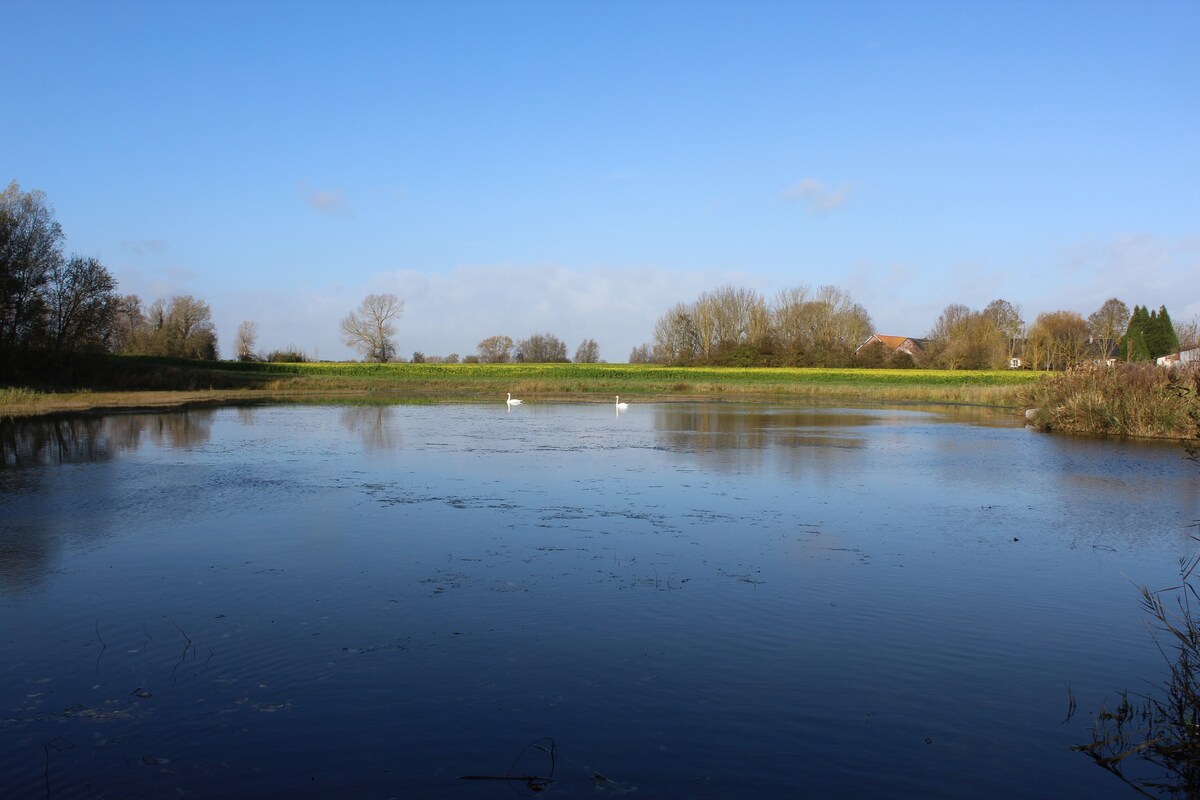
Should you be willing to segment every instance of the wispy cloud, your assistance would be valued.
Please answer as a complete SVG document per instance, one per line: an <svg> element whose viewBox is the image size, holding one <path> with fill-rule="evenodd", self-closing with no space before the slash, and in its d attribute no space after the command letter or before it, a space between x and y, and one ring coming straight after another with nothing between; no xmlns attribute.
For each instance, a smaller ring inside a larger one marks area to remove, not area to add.
<svg viewBox="0 0 1200 800"><path fill-rule="evenodd" d="M1131 306L1137 304L1156 306L1166 304L1174 318L1179 308L1188 317L1200 313L1200 299L1195 288L1195 276L1200 273L1200 237L1165 238L1143 233L1138 233L1076 243L1060 251L1058 259L1060 283L1054 294L1067 307L1080 306L1086 313L1096 309L1106 298L1116 296Z"/></svg>
<svg viewBox="0 0 1200 800"><path fill-rule="evenodd" d="M344 192L341 188L327 189L318 189L301 180L299 187L300 192L304 197L309 207L323 214L338 217L351 218L353 213L345 198Z"/></svg>
<svg viewBox="0 0 1200 800"><path fill-rule="evenodd" d="M159 255L165 252L167 248L167 244L164 240L156 239L148 239L144 240L125 240L118 243L122 251L130 253L136 256Z"/></svg>
<svg viewBox="0 0 1200 800"><path fill-rule="evenodd" d="M844 183L836 188L829 187L819 180L807 177L783 190L781 197L784 202L802 204L810 214L823 214L843 205L854 191L853 186Z"/></svg>

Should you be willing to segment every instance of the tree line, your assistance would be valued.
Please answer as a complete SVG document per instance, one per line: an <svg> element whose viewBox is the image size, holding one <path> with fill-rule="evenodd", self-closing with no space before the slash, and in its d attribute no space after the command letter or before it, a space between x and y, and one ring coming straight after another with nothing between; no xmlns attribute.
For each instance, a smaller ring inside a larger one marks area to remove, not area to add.
<svg viewBox="0 0 1200 800"><path fill-rule="evenodd" d="M1111 298L1087 318L1068 310L1045 312L1027 325L1018 306L999 298L978 311L957 303L947 306L924 337L905 339L903 347L877 339L870 314L843 289L832 285L788 287L768 299L753 290L726 285L669 308L654 324L653 341L634 347L628 361L677 365L927 367L954 369L993 369L1019 365L1058 370L1087 360L1150 360L1200 341L1196 320L1176 328L1164 305L1154 311ZM119 295L113 275L96 258L64 254L63 232L42 191L23 192L15 180L0 194L0 354L23 348L72 353L93 351L213 360L218 357L217 337L209 304L188 294L155 300L147 306L136 294ZM405 304L393 294L371 294L339 324L344 342L371 362L399 361L395 323ZM463 362L599 363L599 347L594 339L584 339L570 359L565 342L548 332L517 340L505 335L487 336ZM233 347L239 360L309 360L295 346L263 356L255 352L257 324L249 320L239 326ZM412 361L459 362L458 355L438 357L415 352Z"/></svg>
<svg viewBox="0 0 1200 800"><path fill-rule="evenodd" d="M834 286L787 288L769 300L751 290L728 285L668 309L656 322L653 341L633 348L629 363L658 363L675 365L921 367L952 369L999 369L1021 366L1043 369L1062 369L1082 363L1121 360L1150 360L1179 350L1181 341L1193 345L1200 341L1196 320L1176 329L1164 305L1154 312L1137 305L1131 313L1125 302L1112 297L1086 319L1075 311L1059 310L1039 314L1031 324L1024 320L1020 307L1001 298L976 311L962 304L947 305L926 335L887 342L875 337L871 317L845 290Z"/></svg>
<svg viewBox="0 0 1200 800"><path fill-rule="evenodd" d="M486 363L508 363L512 362L535 363L600 363L599 344L593 339L587 338L582 341L575 351L573 359L568 357L567 344L551 333L540 333L515 341L507 335L497 335L486 338L477 344L477 355L467 357L464 361Z"/></svg>
<svg viewBox="0 0 1200 800"><path fill-rule="evenodd" d="M728 285L702 294L696 301L674 305L656 321L653 342L632 349L630 363L650 361L659 363L685 365L786 366L826 366L851 365L857 348L873 333L871 316L846 291L834 286L822 286L815 290L802 286L784 289L768 301L755 291Z"/></svg>
<svg viewBox="0 0 1200 800"><path fill-rule="evenodd" d="M64 233L42 191L23 192L14 180L0 194L0 350L37 349L57 352L107 352L212 359L217 358L217 339L208 304L188 295L156 300L147 307L137 295L119 295L115 278L97 258L66 254L63 249Z"/></svg>

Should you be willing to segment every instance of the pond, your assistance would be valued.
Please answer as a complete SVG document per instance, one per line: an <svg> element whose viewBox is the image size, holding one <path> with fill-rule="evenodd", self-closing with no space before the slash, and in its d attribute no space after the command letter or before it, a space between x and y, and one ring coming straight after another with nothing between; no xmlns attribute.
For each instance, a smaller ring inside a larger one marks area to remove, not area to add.
<svg viewBox="0 0 1200 800"><path fill-rule="evenodd" d="M854 409L714 403L602 405L496 405L264 406L8 422L0 441L0 781L8 797L389 797L632 796L674 798L784 797L1123 797L1131 791L1069 746L1089 741L1091 715L1121 689L1144 691L1165 673L1135 587L1178 583L1178 559L1199 549L1188 526L1200 516L1200 473L1177 446L1045 435L991 412L960 409Z"/></svg>

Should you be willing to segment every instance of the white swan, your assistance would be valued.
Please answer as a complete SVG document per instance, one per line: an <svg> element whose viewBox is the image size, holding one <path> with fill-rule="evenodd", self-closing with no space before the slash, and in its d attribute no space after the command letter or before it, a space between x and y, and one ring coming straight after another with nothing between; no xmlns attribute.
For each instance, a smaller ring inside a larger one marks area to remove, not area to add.
<svg viewBox="0 0 1200 800"><path fill-rule="evenodd" d="M512 398L511 393L507 393L507 398L506 403L510 406L520 405L523 402L519 399Z"/></svg>
<svg viewBox="0 0 1200 800"><path fill-rule="evenodd" d="M616 408L619 410L624 410L628 408L630 404L621 402L618 394L616 397Z"/></svg>

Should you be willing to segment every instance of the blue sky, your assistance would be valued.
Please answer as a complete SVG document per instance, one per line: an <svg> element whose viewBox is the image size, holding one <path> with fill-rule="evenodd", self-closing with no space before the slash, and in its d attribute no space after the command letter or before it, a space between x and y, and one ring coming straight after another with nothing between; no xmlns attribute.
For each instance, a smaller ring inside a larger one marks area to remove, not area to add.
<svg viewBox="0 0 1200 800"><path fill-rule="evenodd" d="M596 338L604 359L623 362L668 307L729 282L771 295L789 285L840 285L868 309L881 333L923 336L949 302L979 307L998 297L1019 305L1029 321L1048 309L1092 313L1107 297L1168 309L1177 321L1200 312L1200 2L590 2L72 2L7 0L0 40L7 76L0 132L0 180L47 192L73 252L100 258L121 284L147 301L185 292L209 301L225 355L241 320L258 321L260 350L294 346L325 359L354 357L338 336L338 321L370 292L392 291L407 302L397 338L401 354L469 354L485 336L554 333L573 350L584 337Z"/></svg>

